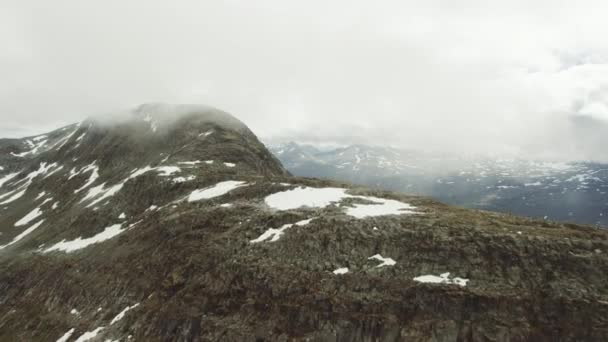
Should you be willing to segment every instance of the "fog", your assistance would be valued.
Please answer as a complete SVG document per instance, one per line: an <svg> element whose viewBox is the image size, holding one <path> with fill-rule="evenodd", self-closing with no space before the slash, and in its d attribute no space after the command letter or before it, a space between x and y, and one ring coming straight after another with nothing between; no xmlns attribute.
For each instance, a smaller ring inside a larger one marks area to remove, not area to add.
<svg viewBox="0 0 608 342"><path fill-rule="evenodd" d="M243 1L105 1L101 2L1 0L0 19L0 136L15 137L38 133L91 116L115 112L149 102L208 104L234 114L264 139L282 139L318 143L362 143L444 151L492 153L551 159L590 159L608 162L608 59L607 20L608 3L600 1L559 2L555 1L440 1L381 1L297 1L275 0Z"/></svg>

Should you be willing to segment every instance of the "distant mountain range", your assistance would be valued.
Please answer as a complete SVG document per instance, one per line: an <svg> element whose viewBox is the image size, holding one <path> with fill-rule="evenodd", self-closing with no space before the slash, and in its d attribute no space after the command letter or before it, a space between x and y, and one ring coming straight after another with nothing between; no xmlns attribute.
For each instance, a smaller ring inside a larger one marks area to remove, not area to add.
<svg viewBox="0 0 608 342"><path fill-rule="evenodd" d="M291 142L269 146L271 150L289 171L298 176L325 178L347 181L388 190L426 195L454 205L509 213L545 219L608 226L608 165L604 164L584 162L563 163L518 159L505 159L482 156L471 156L431 153L377 146L357 145L329 149Z"/></svg>

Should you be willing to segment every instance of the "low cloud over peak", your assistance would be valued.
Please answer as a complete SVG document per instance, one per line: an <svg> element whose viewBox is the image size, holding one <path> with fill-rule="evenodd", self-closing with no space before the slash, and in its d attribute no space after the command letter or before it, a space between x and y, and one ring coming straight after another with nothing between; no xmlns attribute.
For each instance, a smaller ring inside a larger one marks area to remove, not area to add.
<svg viewBox="0 0 608 342"><path fill-rule="evenodd" d="M598 1L581 1L571 5L549 1L514 1L491 5L485 1L466 1L455 7L444 1L419 2L390 0L376 5L361 1L307 2L264 0L253 2L228 1L215 3L185 0L176 4L159 1L108 1L94 5L71 0L62 0L41 4L9 0L0 16L0 39L6 43L0 56L0 136L20 136L41 131L95 115L152 101L207 104L234 114L263 138L297 137L322 142L391 144L411 148L500 153L511 152L551 158L607 160L602 148L608 116L608 44L604 34L608 28L604 16L608 5Z"/></svg>

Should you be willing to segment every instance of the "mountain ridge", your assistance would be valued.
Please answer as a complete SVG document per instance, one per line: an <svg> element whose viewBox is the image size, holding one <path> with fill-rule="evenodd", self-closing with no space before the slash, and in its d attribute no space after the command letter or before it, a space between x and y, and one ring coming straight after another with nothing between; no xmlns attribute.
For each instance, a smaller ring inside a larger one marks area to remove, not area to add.
<svg viewBox="0 0 608 342"><path fill-rule="evenodd" d="M144 113L110 128L89 121L47 134L46 144L32 138L2 146L0 205L0 340L15 341L135 340L148 341L300 341L504 341L601 340L608 337L608 274L608 232L596 228L452 207L424 197L388 192L334 181L293 177L249 130L215 122L216 112L196 109L197 119L181 121L173 129L160 119L156 125Z"/></svg>

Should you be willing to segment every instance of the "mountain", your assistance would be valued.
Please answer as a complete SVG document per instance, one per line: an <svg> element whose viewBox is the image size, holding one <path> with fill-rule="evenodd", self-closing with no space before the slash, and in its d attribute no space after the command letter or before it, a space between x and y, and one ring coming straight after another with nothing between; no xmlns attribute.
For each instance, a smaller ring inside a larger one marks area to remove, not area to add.
<svg viewBox="0 0 608 342"><path fill-rule="evenodd" d="M1 141L0 207L0 341L527 341L602 341L608 339L608 230L448 206L427 198L364 188L339 182L291 176L247 127L229 114L206 106L144 105L121 117L89 120L39 136Z"/></svg>
<svg viewBox="0 0 608 342"><path fill-rule="evenodd" d="M273 145L271 149L291 173L298 176L337 179L393 191L413 193L433 197L443 202L469 208L497 211L539 218L596 225L608 227L608 165L588 162L564 163L517 159L492 158L485 156L464 156L403 150L387 147L357 145L326 150L321 150L309 145L293 143Z"/></svg>

